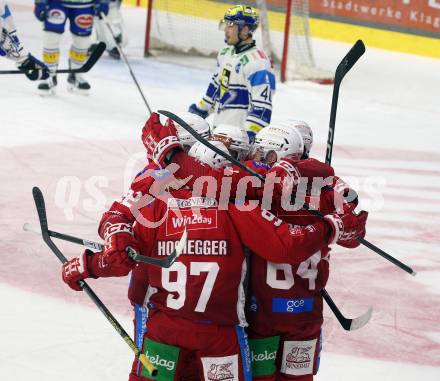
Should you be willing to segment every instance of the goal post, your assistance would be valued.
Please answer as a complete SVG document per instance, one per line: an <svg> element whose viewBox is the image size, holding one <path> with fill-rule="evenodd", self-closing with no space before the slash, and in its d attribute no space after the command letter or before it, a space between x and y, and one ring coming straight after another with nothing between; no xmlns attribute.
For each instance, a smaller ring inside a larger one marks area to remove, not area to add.
<svg viewBox="0 0 440 381"><path fill-rule="evenodd" d="M145 55L175 52L180 53L215 57L220 49L224 46L224 35L218 28L218 24L228 7L238 3L255 6L260 12L260 25L256 32L257 44L265 50L275 65L279 68L281 81L294 80L307 80L322 83L333 83L333 73L319 69L315 63L309 25L309 0L258 0L250 1L224 0L220 1L200 0L144 0L147 9L146 18Z"/></svg>

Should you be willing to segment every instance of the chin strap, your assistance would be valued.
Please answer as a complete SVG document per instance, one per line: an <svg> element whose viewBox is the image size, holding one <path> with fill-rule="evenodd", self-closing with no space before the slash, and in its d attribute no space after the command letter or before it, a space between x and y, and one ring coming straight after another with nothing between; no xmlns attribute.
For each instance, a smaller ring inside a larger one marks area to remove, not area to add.
<svg viewBox="0 0 440 381"><path fill-rule="evenodd" d="M235 46L234 44L235 51L236 53L240 53L251 48L255 47L256 43L255 40L252 40L251 42L241 45L239 44L244 40L239 40L239 41Z"/></svg>

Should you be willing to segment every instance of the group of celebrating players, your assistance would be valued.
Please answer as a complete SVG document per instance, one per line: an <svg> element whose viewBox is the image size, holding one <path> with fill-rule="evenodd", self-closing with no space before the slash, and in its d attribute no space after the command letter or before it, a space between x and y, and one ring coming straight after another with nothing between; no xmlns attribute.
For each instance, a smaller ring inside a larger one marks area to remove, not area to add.
<svg viewBox="0 0 440 381"><path fill-rule="evenodd" d="M349 248L358 247L357 237L365 237L366 212L354 213L358 198L346 196L355 194L335 175L332 167L309 157L314 135L306 122L293 120L271 124L272 98L275 88L275 77L266 54L255 45L252 35L258 25L258 16L252 7L240 5L229 9L221 23L228 46L219 52L217 69L202 100L180 115L198 134L224 153L246 165L257 177L212 150L171 119L161 121L159 114L153 113L142 129L142 140L147 152L148 164L134 180L128 193L103 214L98 230L105 243L105 250L97 253L86 250L82 255L67 262L63 267L63 279L72 289L81 290L77 281L90 278L132 275L128 295L134 308L136 344L157 368L160 374L155 378L135 359L129 379L135 381L150 379L171 380L278 380L291 379L309 381L318 370L322 343L323 301L320 292L328 280L330 245L336 244ZM187 234L181 254L171 267L165 268L135 262L125 253L128 246L151 258L162 258L173 253L186 230ZM204 118L215 112L212 129ZM324 217L317 216L312 210L319 211Z"/></svg>
<svg viewBox="0 0 440 381"><path fill-rule="evenodd" d="M166 380L188 379L220 380L281 379L312 380L318 369L321 345L321 327L323 322L321 288L325 287L329 274L329 246L334 243L351 248L359 246L356 238L365 236L366 212L352 213L357 203L344 200L344 188L333 184L339 181L331 167L308 156L312 142L312 132L306 123L297 121L270 125L258 133L253 144L249 144L247 135L230 125L219 125L211 132L208 124L202 117L192 114L180 115L190 126L220 149L271 180L259 185L245 170L233 165L190 135L169 118L163 126L157 113L153 113L143 128L142 137L150 162L135 179L127 195L120 201L114 202L101 219L99 233L106 243L104 251L96 253L86 250L82 255L67 262L63 268L63 279L70 287L79 290L78 280L90 278L131 275L129 298L135 310L135 339ZM187 239L181 255L171 267L163 268L136 263L127 256L125 249L131 247L148 256L159 258L171 254L186 228ZM129 380L138 381L152 378L136 359ZM330 179L322 189L315 190L310 186L316 178ZM305 200L301 207L286 207L291 199L301 197ZM307 208L315 208L326 216L322 219L312 214ZM261 207L269 201L271 211Z"/></svg>
<svg viewBox="0 0 440 381"><path fill-rule="evenodd" d="M357 238L365 236L367 212L354 213L358 198L348 198L349 188L336 176L332 167L310 157L314 134L306 122L294 120L271 124L272 98L275 87L275 78L266 54L256 47L252 35L258 25L258 16L252 7L240 5L228 9L222 22L227 47L219 53L218 68L201 102L190 105L189 112L179 116L203 138L256 173L259 177L250 174L195 139L184 127L170 119L162 122L158 113L153 113L142 128L142 139L149 162L134 180L128 193L103 214L98 230L106 245L101 252L87 251L63 264L62 279L74 290L81 290L78 281L93 278L131 275L128 297L133 306L136 344L158 369L159 375L153 378L136 358L128 379L135 381L154 379L175 381L186 380L227 381L270 380L292 380L311 381L318 370L322 344L323 302L320 292L329 278L330 245L336 244L348 248L359 246ZM135 262L126 252L129 247L151 258L162 258L173 253L185 231L187 235L180 257L168 268ZM49 74L42 63L27 55L38 78L48 78ZM74 39L74 57L79 59L85 48ZM205 119L213 110L215 114L212 128ZM317 216L312 210L318 210L323 217Z"/></svg>

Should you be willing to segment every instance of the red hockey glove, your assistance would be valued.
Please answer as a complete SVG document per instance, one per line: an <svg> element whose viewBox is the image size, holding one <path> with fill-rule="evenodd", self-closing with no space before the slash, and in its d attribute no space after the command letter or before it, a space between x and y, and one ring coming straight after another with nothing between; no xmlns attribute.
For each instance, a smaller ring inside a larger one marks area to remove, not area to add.
<svg viewBox="0 0 440 381"><path fill-rule="evenodd" d="M363 211L357 215L353 213L355 206L354 204L346 204L343 214L330 214L325 216L324 220L328 222L331 226L333 233L329 241L329 245L335 242L341 246L349 248L355 248L361 244L357 241L358 237L364 238L366 233L366 227L365 227L369 212Z"/></svg>
<svg viewBox="0 0 440 381"><path fill-rule="evenodd" d="M333 179L333 187L335 191L339 193L342 197L345 203L352 203L356 205L358 204L358 196L357 192L346 183L339 177L335 175Z"/></svg>
<svg viewBox="0 0 440 381"><path fill-rule="evenodd" d="M296 167L293 160L286 159L282 159L275 163L272 167L267 173L266 176L269 181L274 177L279 178L281 182L276 182L274 186L275 197L276 196L281 198L282 193L284 188L284 195L290 197L292 191L298 184L301 176Z"/></svg>
<svg viewBox="0 0 440 381"><path fill-rule="evenodd" d="M126 253L126 248L130 247L139 252L139 243L133 236L132 224L124 223L108 223L104 225L104 235L105 245L101 255L102 257L98 264L104 271L103 275L98 269L98 275L102 276L109 271L109 276L118 276L125 275L134 267L135 263ZM105 268L110 267L109 270Z"/></svg>
<svg viewBox="0 0 440 381"><path fill-rule="evenodd" d="M83 254L77 257L71 259L62 265L62 278L65 283L71 288L76 291L81 291L82 289L78 283L78 281L87 279L88 278L95 278L90 273L88 267L88 259L94 254L91 250L86 250Z"/></svg>
<svg viewBox="0 0 440 381"><path fill-rule="evenodd" d="M142 132L142 141L147 150L148 157L161 167L163 167L170 163L171 155L174 150L179 149L183 149L181 144L178 138L176 129L173 123L168 123L164 127L160 122L158 113L152 113L150 117L144 126Z"/></svg>

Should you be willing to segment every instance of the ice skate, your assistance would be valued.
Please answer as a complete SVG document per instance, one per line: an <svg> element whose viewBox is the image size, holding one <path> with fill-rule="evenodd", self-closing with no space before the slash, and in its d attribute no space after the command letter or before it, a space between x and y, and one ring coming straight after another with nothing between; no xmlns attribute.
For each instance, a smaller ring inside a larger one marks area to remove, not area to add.
<svg viewBox="0 0 440 381"><path fill-rule="evenodd" d="M84 95L88 95L88 93L91 87L89 83L83 78L81 74L75 73L70 73L67 79L69 86L69 91Z"/></svg>
<svg viewBox="0 0 440 381"><path fill-rule="evenodd" d="M109 56L117 60L120 60L121 56L120 55L119 49L118 51L117 47L115 47L109 50L108 51Z"/></svg>
<svg viewBox="0 0 440 381"><path fill-rule="evenodd" d="M44 80L39 83L38 88L39 91L41 96L52 96L56 94L57 78L56 76L50 76L48 79Z"/></svg>

